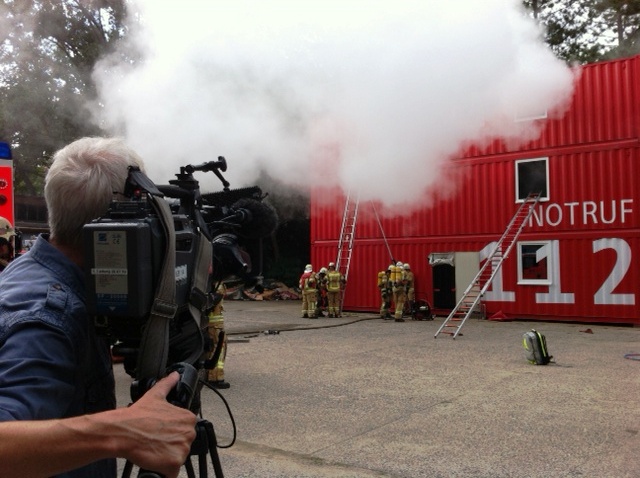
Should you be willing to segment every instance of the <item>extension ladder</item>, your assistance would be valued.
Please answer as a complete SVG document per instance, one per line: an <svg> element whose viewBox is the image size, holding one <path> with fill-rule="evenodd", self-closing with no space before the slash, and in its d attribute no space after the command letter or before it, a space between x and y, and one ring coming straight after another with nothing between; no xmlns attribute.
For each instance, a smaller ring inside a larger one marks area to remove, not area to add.
<svg viewBox="0 0 640 478"><path fill-rule="evenodd" d="M440 327L434 336L436 339L440 333L449 334L455 339L466 321L473 313L480 303L484 295L504 261L509 255L526 223L532 214L540 198L540 193L531 193L522 203L511 220L502 236L491 253L488 257L471 283L464 292L461 298Z"/></svg>
<svg viewBox="0 0 640 478"><path fill-rule="evenodd" d="M336 262L336 270L342 274L345 284L341 289L340 306L340 313L342 312L342 308L346 287L353 248L353 244L354 240L359 203L359 194L354 194L349 192L346 199L339 241Z"/></svg>

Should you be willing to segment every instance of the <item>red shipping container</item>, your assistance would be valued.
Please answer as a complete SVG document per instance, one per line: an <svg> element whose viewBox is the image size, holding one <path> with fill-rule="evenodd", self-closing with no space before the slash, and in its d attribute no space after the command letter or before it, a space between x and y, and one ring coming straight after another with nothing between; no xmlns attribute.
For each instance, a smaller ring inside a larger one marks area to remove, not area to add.
<svg viewBox="0 0 640 478"><path fill-rule="evenodd" d="M448 165L462 178L456 196L436 200L432 207L414 212L410 217L380 218L373 203L360 203L344 308L348 310L378 310L380 302L375 280L379 270L386 268L392 259L410 263L416 277L416 295L444 309L451 308L480 266L488 248L499 239L528 191L539 187L543 194L510 257L506 259L484 298L487 316L498 312L513 317L619 323L640 323L640 217L637 179L640 175L639 123L640 119L640 61L637 57L584 66L570 109L561 120L544 120L548 123L539 139L512 152L497 141L484 151L470 147L461 158ZM313 264L320 266L336 259L344 204L326 205L312 194L311 211L311 247Z"/></svg>

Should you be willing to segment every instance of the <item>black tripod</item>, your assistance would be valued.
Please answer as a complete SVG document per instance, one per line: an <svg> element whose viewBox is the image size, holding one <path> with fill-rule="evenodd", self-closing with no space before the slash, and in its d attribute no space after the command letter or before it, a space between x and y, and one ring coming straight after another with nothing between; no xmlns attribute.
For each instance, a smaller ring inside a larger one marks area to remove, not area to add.
<svg viewBox="0 0 640 478"><path fill-rule="evenodd" d="M214 428L211 422L201 417L196 424L196 436L191 446L190 452L184 465L189 478L196 478L191 456L198 456L199 478L208 478L207 463L207 456L209 454L216 478L223 478L223 473L217 450L218 446ZM170 367L169 371L175 370L180 372L181 378L175 389L167 397L171 403L197 412L201 409L200 394L201 386L205 385L216 393L223 401L229 413L234 430L234 440L224 448L232 446L235 439L235 423L227 402L221 394L206 382L198 380L198 373L190 364L180 363ZM145 391L149 389L152 383L135 381L132 385L132 397L134 401ZM161 478L160 474L150 471L139 469L138 478ZM123 469L122 478L130 478L134 464L127 460ZM213 356L217 362L219 355L219 346Z"/></svg>
<svg viewBox="0 0 640 478"><path fill-rule="evenodd" d="M191 456L197 456L198 460L199 478L208 478L207 454L210 457L214 472L214 476L218 478L223 478L223 473L219 457L217 451L217 441L212 423L205 419L200 418L196 425L196 438L192 444L190 452L184 465L188 478L195 478L196 476ZM140 469L138 473L138 478L160 478L162 475L149 471ZM122 478L130 478L133 468L133 462L127 461L123 470Z"/></svg>
<svg viewBox="0 0 640 478"><path fill-rule="evenodd" d="M223 478L223 473L217 450L217 441L212 423L205 419L198 419L196 427L196 437L190 451L190 455L184 465L186 469L189 478L196 478L191 460L191 456L198 456L198 465L200 478L208 478L207 467L207 453L211 460L214 472L214 476L218 478Z"/></svg>

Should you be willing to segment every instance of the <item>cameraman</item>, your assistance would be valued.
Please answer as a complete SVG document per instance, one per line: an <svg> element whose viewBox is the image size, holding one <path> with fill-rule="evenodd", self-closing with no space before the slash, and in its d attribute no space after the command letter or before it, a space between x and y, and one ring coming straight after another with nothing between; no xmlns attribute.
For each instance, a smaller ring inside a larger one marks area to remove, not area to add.
<svg viewBox="0 0 640 478"><path fill-rule="evenodd" d="M196 416L189 411L169 404L165 398L180 378L176 372L163 379L130 407L115 409L115 385L108 342L97 335L85 306L82 229L85 224L105 213L114 193L122 193L130 165L143 168L142 159L119 139L83 138L57 152L45 179L45 199L47 204L50 235L40 235L30 251L11 263L0 276L0 473L2 477L44 477L59 473L64 477L114 478L117 473L115 457L125 458L141 467L176 477L189 452L195 433Z"/></svg>

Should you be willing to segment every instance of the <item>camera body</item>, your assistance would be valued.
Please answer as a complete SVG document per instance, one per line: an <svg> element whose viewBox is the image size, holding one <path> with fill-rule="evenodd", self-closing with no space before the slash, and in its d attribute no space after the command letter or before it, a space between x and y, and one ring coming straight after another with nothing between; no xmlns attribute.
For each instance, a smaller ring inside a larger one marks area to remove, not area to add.
<svg viewBox="0 0 640 478"><path fill-rule="evenodd" d="M191 361L196 368L200 368L207 351L206 314L214 305L215 293L220 283L229 281L254 285L261 281L262 252L261 241L277 227L277 217L274 210L262 201L266 197L258 187L230 190L220 171L226 171L226 160L220 156L217 161L195 166L181 167L176 179L163 186L157 186L136 168L131 168L123 194L115 196L105 215L84 226L85 273L87 277L87 310L95 319L96 328L116 344L118 354L124 356L126 372L134 376L144 330L155 306L162 274L170 274L164 280L175 285L174 309L169 319L169 338L168 363ZM223 191L201 195L198 182L193 177L194 171L213 171L223 182ZM206 241L205 247L211 248L210 263L204 264L198 252L202 241ZM197 273L202 275L203 265L207 274L206 285L194 286ZM164 270L168 254L175 260L172 271ZM158 210L159 200L170 217ZM194 303L200 317L194 317ZM172 250L166 250L168 245L174 244Z"/></svg>
<svg viewBox="0 0 640 478"><path fill-rule="evenodd" d="M151 212L146 202L120 202L112 203L107 215L84 227L85 262L89 268L88 273L91 279L88 283L87 308L90 314L96 317L96 325L120 341L126 343L133 343L140 339L142 329L149 315L155 295L166 247L166 237L159 217ZM175 270L176 304L179 310L183 310L188 302L195 257L194 249L197 239L196 231L186 215L173 215L174 224L181 225L181 229L176 228Z"/></svg>

